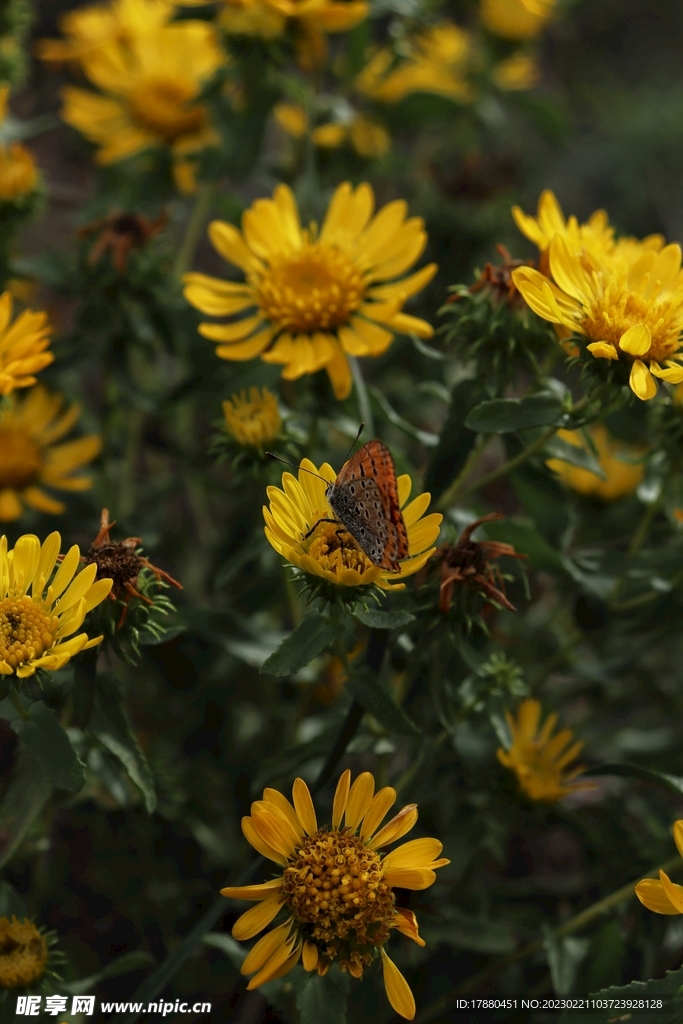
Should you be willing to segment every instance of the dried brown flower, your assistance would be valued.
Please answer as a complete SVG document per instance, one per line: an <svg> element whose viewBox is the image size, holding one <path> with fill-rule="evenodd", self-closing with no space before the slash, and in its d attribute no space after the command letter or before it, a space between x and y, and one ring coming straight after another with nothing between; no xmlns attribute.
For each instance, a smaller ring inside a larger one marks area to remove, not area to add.
<svg viewBox="0 0 683 1024"><path fill-rule="evenodd" d="M467 290L473 294L484 289L488 290L494 303L499 304L504 302L514 309L524 308L525 302L512 279L512 270L522 266L536 267L535 260L516 260L512 258L504 245L497 243L496 248L503 259L502 264L496 265L489 262L480 273L479 277ZM459 295L454 295L449 298L449 302L456 302Z"/></svg>
<svg viewBox="0 0 683 1024"><path fill-rule="evenodd" d="M96 235L98 236L88 256L87 262L89 266L95 266L108 249L111 253L112 263L117 272L122 274L126 271L128 255L133 250L140 250L165 226L168 218L164 211L154 222L136 213L114 213L83 227L79 232L79 237L86 238Z"/></svg>

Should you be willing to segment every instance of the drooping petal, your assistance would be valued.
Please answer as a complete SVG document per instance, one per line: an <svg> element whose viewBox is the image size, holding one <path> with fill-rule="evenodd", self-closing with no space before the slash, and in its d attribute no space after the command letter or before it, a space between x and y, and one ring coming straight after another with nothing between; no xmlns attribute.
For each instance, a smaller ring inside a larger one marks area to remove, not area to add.
<svg viewBox="0 0 683 1024"><path fill-rule="evenodd" d="M313 942L307 941L303 944L302 957L302 964L305 970L309 972L315 970L318 965L319 955L318 948Z"/></svg>
<svg viewBox="0 0 683 1024"><path fill-rule="evenodd" d="M241 966L240 971L243 975L250 974L261 969L266 962L286 943L292 926L292 918L266 934L252 947Z"/></svg>
<svg viewBox="0 0 683 1024"><path fill-rule="evenodd" d="M654 398L657 393L657 385L650 371L641 360L636 359L632 366L629 381L631 389L638 398L644 401Z"/></svg>
<svg viewBox="0 0 683 1024"><path fill-rule="evenodd" d="M383 977L388 1000L394 1011L404 1018L410 1020L414 1019L416 1010L415 1001L411 990L406 980L382 947L381 953L382 959Z"/></svg>

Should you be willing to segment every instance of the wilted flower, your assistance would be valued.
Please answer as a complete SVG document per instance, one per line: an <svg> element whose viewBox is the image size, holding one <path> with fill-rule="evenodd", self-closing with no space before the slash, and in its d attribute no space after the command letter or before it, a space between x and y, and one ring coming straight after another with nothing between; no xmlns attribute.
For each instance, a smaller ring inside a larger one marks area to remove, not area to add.
<svg viewBox="0 0 683 1024"><path fill-rule="evenodd" d="M282 421L276 396L267 388L259 389L253 386L249 391L249 396L243 391L222 403L226 427L229 432L240 445L260 448L276 439L282 429Z"/></svg>
<svg viewBox="0 0 683 1024"><path fill-rule="evenodd" d="M27 387L36 383L35 374L53 362L55 355L45 350L49 347L51 330L45 313L25 309L16 320L12 322L13 301L10 292L6 291L0 297L0 396L11 394L15 389Z"/></svg>
<svg viewBox="0 0 683 1024"><path fill-rule="evenodd" d="M547 465L569 486L580 494L597 497L605 501L613 501L634 491L643 478L644 464L631 461L642 452L612 438L604 426L596 425L590 429L590 434L596 449L599 463L605 474L604 480L591 471L571 464L559 458L554 458L547 461ZM587 444L579 431L559 430L557 436L575 446L586 450Z"/></svg>
<svg viewBox="0 0 683 1024"><path fill-rule="evenodd" d="M567 728L552 736L559 716L550 714L540 729L541 705L539 701L529 698L519 706L516 721L508 711L506 716L513 740L510 750L498 749L497 755L500 762L516 773L521 789L531 800L548 803L553 802L572 792L594 788L596 784L589 782L576 783L572 781L585 770L583 765L569 769L571 762L575 761L583 746L581 741L574 742L574 733Z"/></svg>
<svg viewBox="0 0 683 1024"><path fill-rule="evenodd" d="M474 284L467 289L471 294L484 291L490 294L492 301L497 304L504 302L513 309L523 308L524 301L515 284L512 275L513 270L521 266L535 266L532 260L527 261L512 259L506 247L497 243L496 248L503 259L502 264L487 263L479 275ZM456 302L460 296L456 294L449 298L448 302Z"/></svg>
<svg viewBox="0 0 683 1024"><path fill-rule="evenodd" d="M552 15L555 5L555 0L481 0L481 22L492 33L506 39L516 40L533 38L541 32Z"/></svg>
<svg viewBox="0 0 683 1024"><path fill-rule="evenodd" d="M127 44L156 30L169 22L173 13L173 5L167 0L110 0L112 2L85 6L62 14L59 21L59 27L66 38L62 40L44 39L38 41L35 50L38 57L51 62L79 61L101 47L114 41Z"/></svg>
<svg viewBox="0 0 683 1024"><path fill-rule="evenodd" d="M197 272L184 275L186 299L203 312L215 316L242 315L228 324L206 323L199 326L201 335L219 343L216 355L227 360L248 360L258 356L266 362L283 365L283 378L292 380L325 368L339 399L348 397L353 382L347 356L380 356L393 341L394 333L414 333L426 339L434 333L429 323L402 312L406 300L427 285L437 269L432 263L409 277L401 277L418 259L428 241L421 218L406 219L407 207L403 200L389 203L373 217L374 195L368 183L354 189L346 182L336 189L320 232L315 224L302 229L295 197L286 185L278 185L271 199L259 199L242 216L242 232L229 223L215 220L209 227L210 240L223 257L246 272L245 283L224 281Z"/></svg>
<svg viewBox="0 0 683 1024"><path fill-rule="evenodd" d="M266 536L271 544L286 561L307 573L337 586L354 587L374 584L385 590L404 589L402 580L418 571L434 552L433 544L438 536L442 515L435 513L424 516L431 497L424 492L407 505L413 482L407 474L398 477L398 495L409 542L409 557L402 561L398 572L391 572L373 564L350 533L339 524L325 521L334 518L325 494L327 484L335 481L336 473L327 462L318 469L309 459L303 459L297 478L286 472L282 476L283 489L271 485L267 490L270 506L263 509Z"/></svg>
<svg viewBox="0 0 683 1024"><path fill-rule="evenodd" d="M389 47L378 51L356 79L356 87L358 91L376 100L389 103L397 102L412 93L419 92L433 93L463 102L471 100L473 94L466 75L471 56L471 43L468 34L451 22L435 26L408 42L404 60L396 65L395 55Z"/></svg>
<svg viewBox="0 0 683 1024"><path fill-rule="evenodd" d="M157 234L163 229L167 222L167 216L164 212L153 222L145 216L133 213L113 213L81 228L79 232L80 237L87 238L94 235L98 236L88 255L87 262L91 267L97 264L106 251L110 251L112 264L118 273L122 274L126 272L128 255L132 251L141 249Z"/></svg>
<svg viewBox="0 0 683 1024"><path fill-rule="evenodd" d="M60 534L54 531L41 545L38 537L28 534L21 536L12 550L8 551L7 537L0 537L0 675L32 676L39 667L51 672L63 668L73 656L100 643L102 636L90 639L85 632L71 637L82 624L87 613L105 599L112 587L112 579L101 579L95 582L97 567L91 564L76 575L80 560L78 545L72 546L52 577L53 571L58 561L61 542Z"/></svg>
<svg viewBox="0 0 683 1024"><path fill-rule="evenodd" d="M340 968L358 979L377 957L381 956L386 993L394 1010L406 1019L413 1019L416 1005L408 984L384 950L393 928L424 947L413 911L397 907L393 888L424 890L436 881L435 870L450 862L439 857L443 844L432 838L416 839L383 856L378 851L403 837L417 822L417 805L409 804L382 828L381 823L396 800L396 790L387 786L376 793L373 775L364 771L351 786L351 772L345 771L337 784L333 805L331 826L319 827L310 793L303 779L294 780L291 804L278 790L265 789L262 800L252 803L251 816L241 819L244 836L259 853L283 867L282 876L262 884L222 889L223 896L258 902L255 907L241 915L231 932L238 941L252 938L273 922L281 910L287 915L285 921L262 937L248 953L240 971L254 975L247 986L251 990L290 971L301 959L304 969L324 975L336 960Z"/></svg>
<svg viewBox="0 0 683 1024"><path fill-rule="evenodd" d="M58 394L51 394L39 384L20 398L13 395L0 411L0 521L11 521L20 517L26 505L47 513L60 514L66 510L66 505L47 494L43 487L72 491L83 491L93 486L91 477L75 475L97 456L102 448L100 435L91 435L58 444L71 430L81 414L76 404L64 409L64 398Z"/></svg>
<svg viewBox="0 0 683 1024"><path fill-rule="evenodd" d="M683 886L672 882L666 873L659 869L659 879L643 879L635 886L635 893L642 904L648 909L656 913L667 915L683 914ZM673 836L679 854L683 857L683 820L677 820L673 826Z"/></svg>

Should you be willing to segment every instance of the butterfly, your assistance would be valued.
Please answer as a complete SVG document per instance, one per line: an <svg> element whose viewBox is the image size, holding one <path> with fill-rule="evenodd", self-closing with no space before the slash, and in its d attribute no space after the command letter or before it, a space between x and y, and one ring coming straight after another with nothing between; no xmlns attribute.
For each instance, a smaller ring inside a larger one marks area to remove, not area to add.
<svg viewBox="0 0 683 1024"><path fill-rule="evenodd" d="M326 497L332 510L339 521L353 537L361 549L374 565L392 572L400 571L399 562L409 556L409 545L407 531L399 503L397 479L392 455L385 444L376 439L368 442L345 462L335 480L326 489Z"/></svg>

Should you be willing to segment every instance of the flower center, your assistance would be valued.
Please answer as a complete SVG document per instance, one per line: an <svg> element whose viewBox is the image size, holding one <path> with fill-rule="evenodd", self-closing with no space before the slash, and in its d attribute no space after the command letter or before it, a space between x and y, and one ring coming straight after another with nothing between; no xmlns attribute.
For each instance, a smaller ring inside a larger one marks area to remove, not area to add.
<svg viewBox="0 0 683 1024"><path fill-rule="evenodd" d="M683 324L683 314L680 298L654 301L637 292L630 291L625 283L617 282L608 285L602 295L591 303L584 312L582 328L585 334L593 341L606 341L612 343L624 357L632 361L637 358L647 361L662 361L671 358L679 348L679 340ZM629 328L639 324L647 324L651 334L651 346L647 353L638 357L630 355L619 348L619 340Z"/></svg>
<svg viewBox="0 0 683 1024"><path fill-rule="evenodd" d="M360 548L355 539L341 524L326 522L320 522L316 527L308 542L308 555L320 564L323 569L336 573L340 573L347 569L353 569L362 574L369 569L376 568ZM320 512L319 514L329 516L329 512Z"/></svg>
<svg viewBox="0 0 683 1024"><path fill-rule="evenodd" d="M365 283L361 272L346 254L331 246L316 243L307 245L300 251L274 262L258 284L258 301L263 315L277 328L305 332L334 328L348 322L350 315L361 306L365 289Z"/></svg>
<svg viewBox="0 0 683 1024"><path fill-rule="evenodd" d="M303 936L317 945L322 956L329 961L339 958L339 966L357 976L373 961L375 948L388 940L390 923L395 915L395 898L389 886L384 882L380 857L349 832L328 831L322 827L313 836L305 837L295 856L284 870L282 891L286 904L298 922Z"/></svg>
<svg viewBox="0 0 683 1024"><path fill-rule="evenodd" d="M0 601L0 660L15 668L40 656L53 645L59 625L58 618L49 616L28 597L28 596L18 598L8 597Z"/></svg>
<svg viewBox="0 0 683 1024"><path fill-rule="evenodd" d="M42 462L39 447L34 440L23 431L0 426L0 489L10 488L23 489L36 481L42 468Z"/></svg>
<svg viewBox="0 0 683 1024"><path fill-rule="evenodd" d="M44 972L48 954L45 938L30 921L19 922L15 919L0 918L0 988L14 988L28 986L38 979Z"/></svg>
<svg viewBox="0 0 683 1024"><path fill-rule="evenodd" d="M196 97L197 89L190 81L172 78L150 78L129 95L129 106L134 119L141 125L150 130L170 144L185 136L197 134L205 128L208 122L204 106L187 106Z"/></svg>

